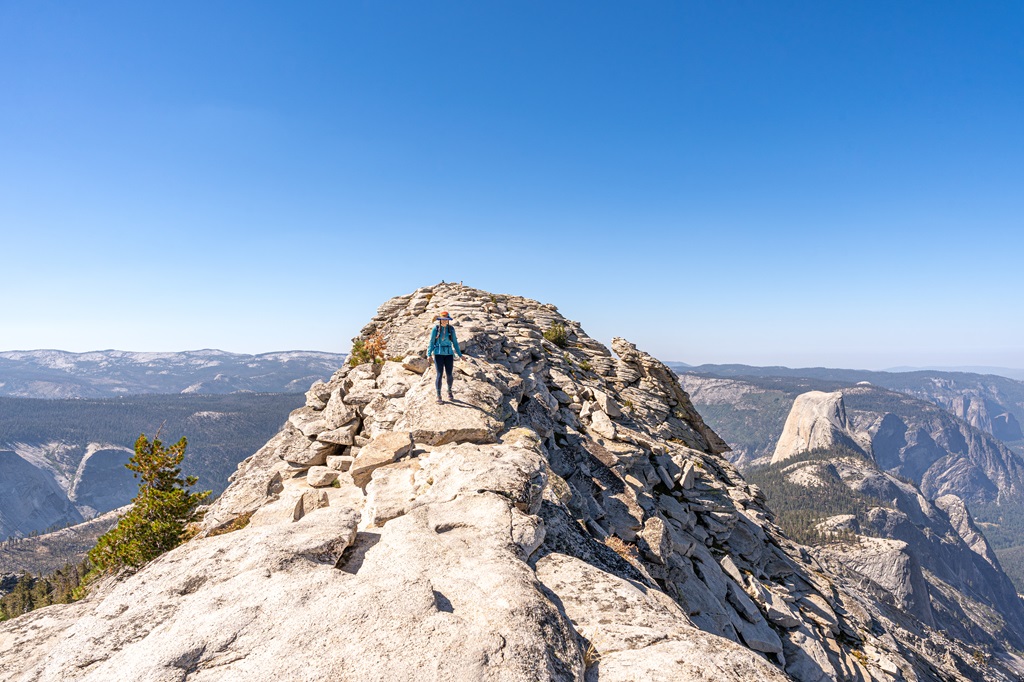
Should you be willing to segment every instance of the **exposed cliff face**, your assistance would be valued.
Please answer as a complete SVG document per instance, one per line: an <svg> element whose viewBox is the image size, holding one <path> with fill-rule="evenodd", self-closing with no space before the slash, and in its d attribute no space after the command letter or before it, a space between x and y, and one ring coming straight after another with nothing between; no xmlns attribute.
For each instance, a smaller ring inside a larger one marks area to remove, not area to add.
<svg viewBox="0 0 1024 682"><path fill-rule="evenodd" d="M975 395L959 395L949 400L949 410L955 415L978 429L986 432L1001 440L1012 441L1024 438L1017 418L1004 407L990 399Z"/></svg>
<svg viewBox="0 0 1024 682"><path fill-rule="evenodd" d="M812 391L796 397L772 457L771 463L778 463L795 455L817 449L823 449L839 446L863 450L867 439L859 434L854 433L847 416L842 392L830 392Z"/></svg>
<svg viewBox="0 0 1024 682"><path fill-rule="evenodd" d="M953 493L971 505L993 503L1024 504L1024 461L1004 444L933 403L870 385L841 386L834 382L808 378L772 377L732 379L684 374L680 383L695 396L694 400L722 432L734 452L730 456L739 467L763 463L769 455L775 463L796 453L839 444L870 454L883 469L915 480L929 499ZM789 400L791 406L788 412L778 407Z"/></svg>
<svg viewBox="0 0 1024 682"><path fill-rule="evenodd" d="M928 625L985 648L1005 642L1018 649L1024 642L1024 606L985 539L970 519L963 501L950 494L930 503L915 486L880 470L869 460L838 454L830 457L824 455L784 467L787 480L814 489L825 476L840 481L870 506L858 522L849 514L838 515L819 524L823 529L844 529L855 532L856 542L844 541L815 550L878 584L892 597L896 606Z"/></svg>
<svg viewBox="0 0 1024 682"><path fill-rule="evenodd" d="M79 512L67 498L52 474L35 466L12 450L0 450L0 539L20 532L42 531L51 527L82 522L83 518Z"/></svg>
<svg viewBox="0 0 1024 682"><path fill-rule="evenodd" d="M843 390L853 427L856 431L867 433L870 438L870 450L879 465L888 471L910 478L919 484L924 495L931 499L947 494L956 495L970 504L991 502L1024 503L1024 462L1003 444L988 434L954 417L942 409L869 386L856 386Z"/></svg>
<svg viewBox="0 0 1024 682"><path fill-rule="evenodd" d="M440 284L386 302L360 336L380 333L393 361L342 368L327 383L317 382L281 432L239 467L228 490L208 509L199 536L132 575L106 582L82 603L42 609L0 625L0 673L23 680L89 679L281 680L286 679L437 680L866 680L1015 679L1017 659L1009 654L976 671L970 649L896 607L885 591L851 572L830 573L820 561L779 533L761 496L721 455L726 446L703 421L667 367L620 338L612 342L617 358L549 304ZM422 357L432 320L439 310L452 311L467 359L457 363L456 402L435 404L432 371ZM553 322L567 329L564 348L542 338Z"/></svg>

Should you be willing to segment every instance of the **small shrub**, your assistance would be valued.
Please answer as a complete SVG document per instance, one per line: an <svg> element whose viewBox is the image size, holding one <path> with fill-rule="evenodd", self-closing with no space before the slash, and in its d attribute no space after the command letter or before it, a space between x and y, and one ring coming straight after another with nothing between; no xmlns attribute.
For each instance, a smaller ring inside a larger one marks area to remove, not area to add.
<svg viewBox="0 0 1024 682"><path fill-rule="evenodd" d="M380 331L374 333L366 340L358 339L353 342L352 350L350 355L349 364L352 366L356 366L370 362L377 364L383 364L387 349L386 343Z"/></svg>
<svg viewBox="0 0 1024 682"><path fill-rule="evenodd" d="M623 401L623 408L628 411L632 412L634 408L634 404L631 400L627 399Z"/></svg>
<svg viewBox="0 0 1024 682"><path fill-rule="evenodd" d="M587 372L591 370L591 365L589 361L590 360L583 360L578 365L580 369Z"/></svg>
<svg viewBox="0 0 1024 682"><path fill-rule="evenodd" d="M568 334L565 326L559 323L552 322L548 329L543 333L543 337L560 348L565 348L568 344Z"/></svg>

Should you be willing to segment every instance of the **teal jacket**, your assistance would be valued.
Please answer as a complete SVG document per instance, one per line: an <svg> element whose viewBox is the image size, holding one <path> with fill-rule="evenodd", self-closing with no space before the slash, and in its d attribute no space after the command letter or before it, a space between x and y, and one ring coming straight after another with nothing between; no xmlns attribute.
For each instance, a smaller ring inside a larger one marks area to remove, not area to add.
<svg viewBox="0 0 1024 682"><path fill-rule="evenodd" d="M438 333L441 329L441 325L435 325L431 332L427 355L449 355L458 354L461 359L462 353L457 340L455 329L449 324L446 328L446 333Z"/></svg>

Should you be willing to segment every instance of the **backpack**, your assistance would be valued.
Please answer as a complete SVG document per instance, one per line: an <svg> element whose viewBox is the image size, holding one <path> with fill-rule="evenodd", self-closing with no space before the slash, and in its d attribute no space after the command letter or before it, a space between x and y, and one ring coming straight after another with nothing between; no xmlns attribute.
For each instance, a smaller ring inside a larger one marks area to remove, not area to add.
<svg viewBox="0 0 1024 682"><path fill-rule="evenodd" d="M447 327L443 327L439 324L435 327L440 331L435 337L436 342L439 346L442 340L442 336L440 330L444 329L448 344L452 347L452 337L453 331L450 323Z"/></svg>

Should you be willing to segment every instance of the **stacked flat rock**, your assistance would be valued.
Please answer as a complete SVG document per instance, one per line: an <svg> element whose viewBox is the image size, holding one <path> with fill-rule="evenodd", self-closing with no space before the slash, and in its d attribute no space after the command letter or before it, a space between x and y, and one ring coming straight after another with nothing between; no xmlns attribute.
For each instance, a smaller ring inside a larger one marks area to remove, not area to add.
<svg viewBox="0 0 1024 682"><path fill-rule="evenodd" d="M207 509L197 536L136 573L103 582L83 601L36 611L0 625L0 677L19 680L387 680L625 681L630 680L961 680L956 662L923 650L917 626L874 588L866 590L830 570L781 534L758 488L748 485L721 455L728 447L702 420L668 367L621 338L611 342L615 355L549 304L443 283L389 300L358 335L383 337L388 361L341 367L328 382L317 382L279 434L239 466L228 489ZM455 401L436 404L433 367L424 357L434 317L449 310L467 358L456 362Z"/></svg>

